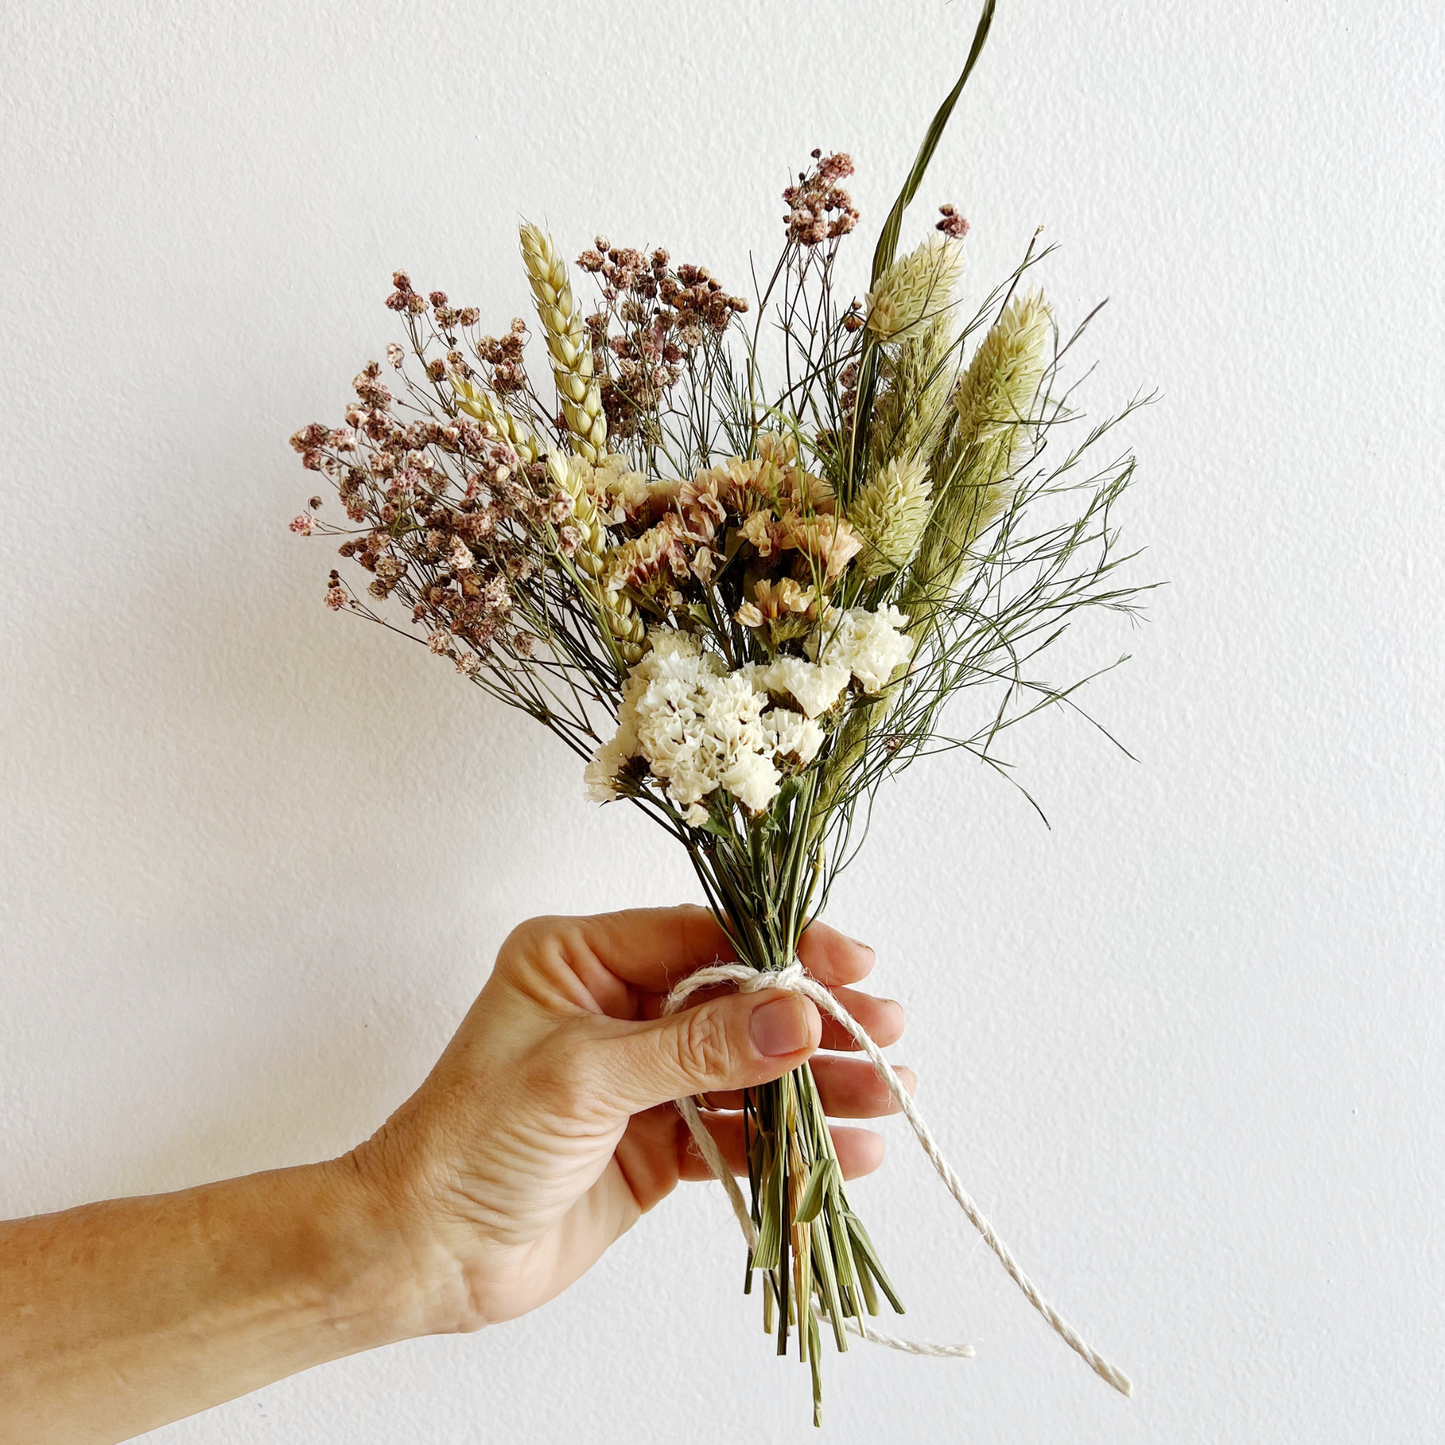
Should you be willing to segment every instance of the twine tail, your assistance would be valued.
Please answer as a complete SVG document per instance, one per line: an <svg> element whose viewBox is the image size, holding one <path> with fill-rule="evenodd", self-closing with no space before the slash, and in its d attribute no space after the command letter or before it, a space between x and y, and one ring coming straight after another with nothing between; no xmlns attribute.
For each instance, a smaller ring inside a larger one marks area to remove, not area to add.
<svg viewBox="0 0 1445 1445"><path fill-rule="evenodd" d="M928 1126L882 1050L827 988L810 978L797 960L781 971L761 971L742 964L719 964L695 971L668 995L663 1012L674 1013L696 989L731 982L747 993L770 987L804 994L844 1028L864 1052L898 1104L919 1143L958 1205L1028 1300L1054 1330L1102 1379L1128 1398L1133 1392L1130 1379L1098 1354L1040 1293L985 1217L939 1149ZM757 1233L736 1181L691 1098L676 1103L709 1168L723 1184L749 1247L755 1246ZM848 1326L868 1340L908 1353L936 1357L967 1358L975 1353L971 1345L941 1345L903 1340L868 1327L860 1330L849 1320Z"/></svg>

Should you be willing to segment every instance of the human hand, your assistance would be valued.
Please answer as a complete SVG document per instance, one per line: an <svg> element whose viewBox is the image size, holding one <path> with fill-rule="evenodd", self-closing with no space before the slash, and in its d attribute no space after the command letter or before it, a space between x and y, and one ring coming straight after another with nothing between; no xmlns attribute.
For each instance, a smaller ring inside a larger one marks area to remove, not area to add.
<svg viewBox="0 0 1445 1445"><path fill-rule="evenodd" d="M671 1100L690 1094L707 1095L704 1117L735 1173L745 1173L741 1091L773 1080L809 1059L815 1049L853 1050L853 1041L806 998L787 992L720 993L665 1019L660 1008L670 986L698 967L735 956L710 912L687 905L578 918L542 918L522 924L504 943L490 978L442 1057L418 1091L349 1160L417 1261L424 1327L435 1332L471 1330L533 1310L571 1284L628 1228L683 1180L710 1178ZM798 955L809 974L831 987L873 1038L885 1046L901 1036L903 1021L900 1005L851 990L873 967L872 951L816 923L802 938ZM812 1065L826 1113L834 1118L868 1118L892 1112L897 1106L867 1060L824 1055ZM883 1140L869 1130L842 1127L831 1131L845 1178L869 1173L882 1161Z"/></svg>

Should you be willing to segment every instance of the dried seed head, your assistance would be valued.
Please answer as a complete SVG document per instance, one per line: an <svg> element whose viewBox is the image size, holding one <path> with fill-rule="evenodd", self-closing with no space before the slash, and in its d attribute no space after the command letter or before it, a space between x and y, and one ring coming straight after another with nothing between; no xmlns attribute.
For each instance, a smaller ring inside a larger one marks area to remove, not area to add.
<svg viewBox="0 0 1445 1445"><path fill-rule="evenodd" d="M963 217L957 214L955 207L949 203L939 207L941 218L936 224L936 229L955 239L962 240L969 230L969 222Z"/></svg>
<svg viewBox="0 0 1445 1445"><path fill-rule="evenodd" d="M902 339L947 310L963 268L962 247L953 237L932 235L911 253L894 261L868 296L867 326L883 342Z"/></svg>

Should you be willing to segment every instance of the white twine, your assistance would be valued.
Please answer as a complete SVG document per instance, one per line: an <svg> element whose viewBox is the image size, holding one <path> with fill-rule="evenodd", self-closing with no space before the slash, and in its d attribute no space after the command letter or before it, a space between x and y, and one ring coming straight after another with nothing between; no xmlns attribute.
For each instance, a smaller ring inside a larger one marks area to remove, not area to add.
<svg viewBox="0 0 1445 1445"><path fill-rule="evenodd" d="M662 1010L668 1015L678 1010L697 989L733 983L743 992L777 989L803 994L844 1028L867 1056L907 1119L918 1142L957 1203L1023 1293L1053 1329L1103 1379L1126 1397L1133 1393L1130 1379L1096 1353L1042 1296L993 1229L945 1159L914 1102L881 1049L827 988L807 975L799 960L778 971L760 971L742 963L716 964L694 971L669 993ZM691 1097L675 1102L709 1168L723 1184L750 1250L756 1246L757 1232L737 1183ZM974 1356L972 1345L944 1345L903 1340L849 1320L848 1327L870 1341L915 1355L958 1358Z"/></svg>

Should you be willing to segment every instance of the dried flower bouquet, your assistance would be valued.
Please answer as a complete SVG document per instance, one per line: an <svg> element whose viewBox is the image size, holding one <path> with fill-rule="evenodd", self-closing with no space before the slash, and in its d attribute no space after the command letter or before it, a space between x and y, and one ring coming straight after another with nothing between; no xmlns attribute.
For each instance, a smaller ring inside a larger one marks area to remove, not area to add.
<svg viewBox="0 0 1445 1445"><path fill-rule="evenodd" d="M597 239L576 264L596 282L600 304L588 313L550 235L527 223L520 244L556 396L545 400L527 366L525 323L496 338L479 333L479 313L397 275L387 305L403 319L407 341L361 371L342 427L312 424L291 438L305 465L336 483L346 523L298 516L294 530L343 535L339 551L371 575L361 594L333 570L325 601L421 640L485 693L538 719L583 759L591 797L637 804L683 846L742 964L780 972L858 845L877 784L923 754L959 748L1003 771L993 747L1002 729L1074 692L1031 675L1031 664L1082 607L1132 610L1137 590L1121 584L1111 508L1132 475L1132 458L1091 461L1111 421L1068 441L1057 435L1078 416L1060 376L1069 347L1029 274L1046 252L1035 251L965 319L958 302L967 223L950 205L918 247L898 257L900 224L986 35L989 3L961 79L937 115L876 247L867 297L844 302L836 282L838 254L860 218L846 189L850 158L820 153L787 189L783 251L750 306L701 267ZM745 1107L753 1231L747 1289L760 1279L765 1326L811 1365L816 1419L822 1333L847 1350L846 1323L903 1307L862 1222L850 1207L811 1072L806 1066L749 1096ZM972 730L944 732L944 708L979 687L996 695ZM765 366L765 320L776 326L775 365Z"/></svg>

